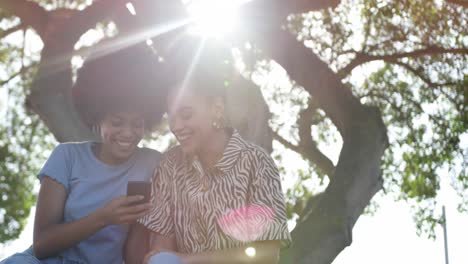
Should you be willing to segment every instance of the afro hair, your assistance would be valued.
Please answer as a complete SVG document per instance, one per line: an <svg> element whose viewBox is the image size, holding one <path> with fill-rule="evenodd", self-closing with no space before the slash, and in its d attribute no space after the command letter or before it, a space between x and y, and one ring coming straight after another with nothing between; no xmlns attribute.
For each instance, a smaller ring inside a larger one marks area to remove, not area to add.
<svg viewBox="0 0 468 264"><path fill-rule="evenodd" d="M152 131L160 121L164 113L167 90L159 81L161 74L160 67L157 58L151 49L143 44L136 44L116 51L103 54L95 52L87 58L82 68L79 69L76 82L72 89L72 95L75 107L83 121L90 127L99 123L106 114L114 112L125 111L141 111L144 115L145 121L145 125L148 131Z"/></svg>

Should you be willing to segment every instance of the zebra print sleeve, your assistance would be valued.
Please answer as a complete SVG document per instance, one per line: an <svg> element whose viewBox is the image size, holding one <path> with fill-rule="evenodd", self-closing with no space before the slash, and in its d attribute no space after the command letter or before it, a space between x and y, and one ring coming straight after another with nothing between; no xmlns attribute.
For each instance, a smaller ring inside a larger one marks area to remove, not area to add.
<svg viewBox="0 0 468 264"><path fill-rule="evenodd" d="M291 237L288 230L284 196L282 191L281 182L278 169L270 155L261 149L258 148L252 156L254 166L256 169L252 175L253 179L251 181L251 199L250 204L255 206L260 210L261 214L269 216L265 218L267 227L257 241L274 240L280 240L283 247L288 247L291 242Z"/></svg>
<svg viewBox="0 0 468 264"><path fill-rule="evenodd" d="M165 236L173 235L174 231L172 212L172 199L171 195L172 189L172 179L171 179L173 168L172 163L170 160L169 155L166 155L161 162L159 167L155 171L155 173L152 179L152 188L151 199L152 207L149 213L139 220L138 221L149 229Z"/></svg>

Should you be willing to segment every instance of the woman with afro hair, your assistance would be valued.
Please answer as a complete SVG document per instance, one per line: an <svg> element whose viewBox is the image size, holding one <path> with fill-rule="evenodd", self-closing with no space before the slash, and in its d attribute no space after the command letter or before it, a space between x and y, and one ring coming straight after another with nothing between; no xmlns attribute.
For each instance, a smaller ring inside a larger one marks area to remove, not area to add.
<svg viewBox="0 0 468 264"><path fill-rule="evenodd" d="M24 252L15 254L1 262L2 264L19 263L124 263L141 262L137 252L131 256L125 256L126 238L129 232L138 232L142 230L134 221L145 215L150 207L149 203L141 203L143 196L126 196L127 185L128 181L149 181L161 157L160 153L152 149L137 147L145 133L151 131L160 120L164 111L162 103L166 97L162 89L158 89L157 59L145 45L135 45L107 54L94 54L87 59L83 67L79 70L77 80L72 90L74 104L83 121L99 136L101 140L72 143L62 143L55 148L38 175L41 184L37 202L34 226L33 245ZM144 234L140 234L140 247L143 253L147 244Z"/></svg>

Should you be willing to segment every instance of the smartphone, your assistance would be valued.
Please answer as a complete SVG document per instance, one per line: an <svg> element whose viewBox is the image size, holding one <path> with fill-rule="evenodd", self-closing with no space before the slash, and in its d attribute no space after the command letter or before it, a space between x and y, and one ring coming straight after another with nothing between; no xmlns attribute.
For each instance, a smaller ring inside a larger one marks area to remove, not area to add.
<svg viewBox="0 0 468 264"><path fill-rule="evenodd" d="M143 181L129 181L127 185L127 196L141 195L144 196L144 199L136 203L138 203L138 204L150 202L151 190L151 182Z"/></svg>

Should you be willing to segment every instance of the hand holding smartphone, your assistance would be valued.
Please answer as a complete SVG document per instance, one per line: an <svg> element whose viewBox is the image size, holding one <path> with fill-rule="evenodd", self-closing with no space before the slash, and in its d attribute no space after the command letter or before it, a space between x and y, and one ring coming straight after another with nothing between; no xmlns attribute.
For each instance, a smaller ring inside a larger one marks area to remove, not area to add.
<svg viewBox="0 0 468 264"><path fill-rule="evenodd" d="M127 187L127 196L141 195L145 198L137 202L137 204L141 204L150 202L151 190L151 182L143 181L129 181Z"/></svg>

